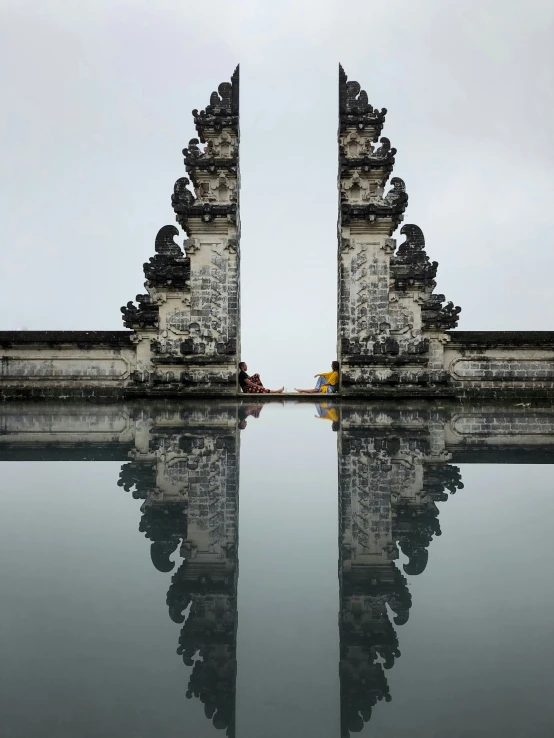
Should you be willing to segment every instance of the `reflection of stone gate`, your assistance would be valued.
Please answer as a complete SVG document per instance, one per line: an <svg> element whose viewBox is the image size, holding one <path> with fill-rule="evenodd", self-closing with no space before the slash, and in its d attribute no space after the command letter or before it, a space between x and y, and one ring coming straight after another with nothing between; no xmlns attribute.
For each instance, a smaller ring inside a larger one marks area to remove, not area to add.
<svg viewBox="0 0 554 738"><path fill-rule="evenodd" d="M343 738L361 730L379 700L391 701L385 670L391 668L400 655L398 638L389 616L387 606L394 614L394 624L400 626L407 622L412 601L406 576L421 575L427 564L431 540L441 534L438 504L463 487L459 468L449 462L518 463L551 462L554 443L554 412L550 409L529 410L515 407L473 406L436 409L428 406L344 405L340 409L341 418L338 443L340 531L340 614L339 618L340 638L341 723ZM408 558L402 573L395 562L400 551Z"/></svg>
<svg viewBox="0 0 554 738"><path fill-rule="evenodd" d="M151 542L151 555L154 566L162 572L172 571L176 564L169 558L177 552L184 558L172 577L167 597L170 619L182 625L177 652L192 669L186 696L201 699L207 717L230 738L235 735L235 699L238 559L238 482L239 456L237 415L235 407L195 408L157 413L140 412L137 418L137 442L130 462L122 466L119 485L143 501L140 529Z"/></svg>
<svg viewBox="0 0 554 738"><path fill-rule="evenodd" d="M91 405L0 405L0 460L113 460L122 462L119 485L142 501L140 530L151 542L151 561L160 572L173 573L166 598L170 616L175 623L182 624L177 651L192 670L186 694L202 700L208 718L231 737L234 732L237 612L238 540L239 422L248 410L232 402L204 405L188 404L182 410L164 405ZM421 574L427 565L430 543L440 532L438 505L463 486L456 463L551 463L554 444L554 410L490 405L449 406L345 403L337 409L339 488L340 673L342 737L361 729L379 700L391 701L386 672L400 655L396 629L407 622L412 604L407 577ZM401 568L396 564L400 550L409 561ZM183 560L176 566L172 558L179 553Z"/></svg>

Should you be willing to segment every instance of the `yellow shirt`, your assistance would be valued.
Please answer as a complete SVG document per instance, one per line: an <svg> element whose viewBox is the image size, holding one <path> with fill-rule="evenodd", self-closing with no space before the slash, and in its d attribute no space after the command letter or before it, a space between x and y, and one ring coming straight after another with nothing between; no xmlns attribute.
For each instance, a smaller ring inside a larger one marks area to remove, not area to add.
<svg viewBox="0 0 554 738"><path fill-rule="evenodd" d="M322 410L328 411L318 419L325 419L330 420L334 422L338 421L339 419L338 411L333 407L329 408L329 407L326 403L322 402L320 406Z"/></svg>
<svg viewBox="0 0 554 738"><path fill-rule="evenodd" d="M333 385L337 385L339 382L339 374L335 371L326 373L322 373L318 375L322 377L326 380L327 384ZM325 393L327 390L326 384L320 388L320 393Z"/></svg>

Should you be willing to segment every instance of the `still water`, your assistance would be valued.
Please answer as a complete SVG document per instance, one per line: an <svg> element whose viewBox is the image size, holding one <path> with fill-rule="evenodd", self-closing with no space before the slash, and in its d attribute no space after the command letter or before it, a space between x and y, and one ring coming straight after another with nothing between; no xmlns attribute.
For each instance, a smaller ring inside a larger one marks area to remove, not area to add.
<svg viewBox="0 0 554 738"><path fill-rule="evenodd" d="M259 404L220 402L107 406L0 405L1 534L0 539L0 737L5 738L216 738L337 738L356 735L386 738L551 737L554 733L554 586L552 582L554 498L554 409L512 406L352 404L322 405L311 401Z"/></svg>

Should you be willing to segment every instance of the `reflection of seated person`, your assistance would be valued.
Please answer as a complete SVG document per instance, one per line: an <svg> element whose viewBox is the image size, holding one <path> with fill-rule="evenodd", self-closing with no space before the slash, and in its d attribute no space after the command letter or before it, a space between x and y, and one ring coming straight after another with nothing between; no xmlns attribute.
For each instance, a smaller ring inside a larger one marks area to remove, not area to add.
<svg viewBox="0 0 554 738"><path fill-rule="evenodd" d="M265 388L262 383L259 375L255 374L250 377L247 373L247 364L244 362L240 362L238 366L239 368L239 374L238 378L240 387L244 393L282 393L284 390L284 386L278 390L270 390Z"/></svg>
<svg viewBox="0 0 554 738"><path fill-rule="evenodd" d="M339 416L338 409L333 406L326 403L316 403L316 409L317 413L315 416L316 418L321 419L330 420L332 423L332 431L338 431L340 427L340 421Z"/></svg>
<svg viewBox="0 0 554 738"><path fill-rule="evenodd" d="M264 406L261 404L259 405L246 405L248 406L241 405L238 409L238 427L241 431L247 427L247 423L246 418L251 416L257 418L258 418Z"/></svg>
<svg viewBox="0 0 554 738"><path fill-rule="evenodd" d="M339 361L333 361L331 366L332 370L331 372L313 375L317 380L315 387L310 389L302 389L294 388L299 393L309 394L316 393L334 393L338 392L339 386Z"/></svg>

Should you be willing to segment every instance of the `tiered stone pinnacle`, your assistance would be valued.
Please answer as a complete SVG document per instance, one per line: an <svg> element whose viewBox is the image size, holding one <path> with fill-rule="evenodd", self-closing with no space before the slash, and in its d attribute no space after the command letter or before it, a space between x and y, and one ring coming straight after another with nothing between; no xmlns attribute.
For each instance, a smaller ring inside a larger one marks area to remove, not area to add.
<svg viewBox="0 0 554 738"><path fill-rule="evenodd" d="M229 81L221 84L204 110L193 110L193 117L198 134L183 151L187 175L176 180L171 200L177 222L188 236L183 249L173 239L180 234L175 226L163 226L156 238L156 255L144 266L147 294L137 296L138 307L131 302L121 309L125 326L134 329L137 345L137 370L132 374L138 391L147 389L150 395L158 384L161 392L225 394L236 394L236 365L240 344L239 235L239 70L238 66Z"/></svg>
<svg viewBox="0 0 554 738"><path fill-rule="evenodd" d="M408 201L404 180L394 176L387 191L386 186L394 167L396 151L387 138L381 136L387 110L375 110L357 81L349 81L343 69L339 65L339 253L338 346L343 394L400 394L403 389L416 394L434 394L440 385L442 394L448 377L443 368L442 355L446 329L456 327L459 311L451 302L443 306L444 296L433 294L438 262L430 262L424 249L425 243L421 229L414 225L405 225L400 232L407 237L396 253L396 242L390 237L403 220Z"/></svg>
<svg viewBox="0 0 554 738"><path fill-rule="evenodd" d="M184 177L177 181L172 200L178 223L189 236L195 230L193 222L197 219L204 223L212 223L218 216L236 224L238 205L238 151L239 129L239 70L237 66L230 83L222 83L216 92L212 93L209 105L202 111L193 110L194 119L199 138L190 139L188 147L183 150L185 167L195 189L196 198L187 190L188 178ZM204 150L200 149L199 143L205 144Z"/></svg>

